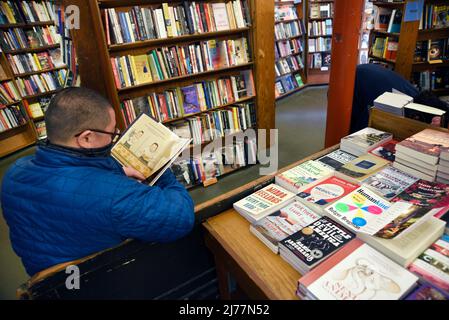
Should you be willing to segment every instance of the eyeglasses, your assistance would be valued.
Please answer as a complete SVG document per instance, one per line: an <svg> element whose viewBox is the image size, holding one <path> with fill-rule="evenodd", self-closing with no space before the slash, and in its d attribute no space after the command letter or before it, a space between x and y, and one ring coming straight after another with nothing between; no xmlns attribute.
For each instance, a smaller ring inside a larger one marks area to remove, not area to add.
<svg viewBox="0 0 449 320"><path fill-rule="evenodd" d="M121 137L121 133L120 129L116 128L115 131L116 132L109 132L101 130L93 129L87 129L80 133L76 135L75 136L75 137L79 137L83 132L88 130L89 131L105 134L111 135L112 143L116 143L119 139Z"/></svg>

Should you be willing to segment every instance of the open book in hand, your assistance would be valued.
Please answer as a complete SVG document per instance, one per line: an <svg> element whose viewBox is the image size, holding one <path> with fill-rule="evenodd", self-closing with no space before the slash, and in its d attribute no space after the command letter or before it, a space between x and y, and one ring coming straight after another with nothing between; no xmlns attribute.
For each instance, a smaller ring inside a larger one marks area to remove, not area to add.
<svg viewBox="0 0 449 320"><path fill-rule="evenodd" d="M191 139L184 139L179 137L163 125L154 120L146 114L142 114L130 126L112 149L112 156L121 163L124 167L132 167L144 175L149 185L153 185L172 164L185 149L189 146Z"/></svg>

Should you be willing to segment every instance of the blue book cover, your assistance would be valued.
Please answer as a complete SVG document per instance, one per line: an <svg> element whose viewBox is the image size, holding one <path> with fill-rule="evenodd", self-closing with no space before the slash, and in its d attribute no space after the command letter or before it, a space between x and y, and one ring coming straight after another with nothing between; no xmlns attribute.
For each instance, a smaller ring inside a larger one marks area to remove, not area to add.
<svg viewBox="0 0 449 320"><path fill-rule="evenodd" d="M131 42L131 39L129 31L127 25L125 15L125 13L121 12L117 12L119 17L120 22L121 32L126 43Z"/></svg>
<svg viewBox="0 0 449 320"><path fill-rule="evenodd" d="M191 86L185 87L181 89L183 96L184 103L183 104L184 114L189 114L196 113L201 111L197 93L196 88L197 87L193 85Z"/></svg>

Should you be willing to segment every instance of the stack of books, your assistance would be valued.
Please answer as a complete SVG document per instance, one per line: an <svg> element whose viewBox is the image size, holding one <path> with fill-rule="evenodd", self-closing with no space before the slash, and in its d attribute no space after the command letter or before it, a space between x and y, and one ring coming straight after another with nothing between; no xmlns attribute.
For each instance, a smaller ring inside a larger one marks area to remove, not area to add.
<svg viewBox="0 0 449 320"><path fill-rule="evenodd" d="M386 112L394 114L400 116L404 116L404 107L413 101L412 97L406 95L388 92L386 92L378 97L374 102L374 107Z"/></svg>
<svg viewBox="0 0 449 320"><path fill-rule="evenodd" d="M440 159L438 167L437 176L436 178L437 182L446 183L444 184L449 184L449 150L445 149L442 149L440 155Z"/></svg>
<svg viewBox="0 0 449 320"><path fill-rule="evenodd" d="M355 133L341 139L341 143L340 148L344 151L353 155L358 156L362 155L368 152L389 141L393 138L392 134L375 129L371 128L365 128Z"/></svg>
<svg viewBox="0 0 449 320"><path fill-rule="evenodd" d="M437 176L439 159L442 148L449 148L449 134L431 129L426 129L401 142L396 145L396 157L393 166L412 175L428 181L435 181Z"/></svg>

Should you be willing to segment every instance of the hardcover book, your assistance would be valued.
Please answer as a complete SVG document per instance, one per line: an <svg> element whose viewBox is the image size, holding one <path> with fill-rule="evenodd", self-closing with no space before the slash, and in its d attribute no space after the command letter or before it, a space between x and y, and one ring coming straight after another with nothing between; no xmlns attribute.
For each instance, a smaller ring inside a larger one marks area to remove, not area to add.
<svg viewBox="0 0 449 320"><path fill-rule="evenodd" d="M197 113L201 111L201 107L198 98L197 90L195 85L191 85L191 86L184 87L180 90L182 91L184 104L183 105L184 114L188 115L189 114Z"/></svg>
<svg viewBox="0 0 449 320"><path fill-rule="evenodd" d="M278 242L295 233L301 229L319 219L321 217L299 201L295 201L274 213L251 225L250 230L255 235L270 248L273 252L278 253Z"/></svg>
<svg viewBox="0 0 449 320"><path fill-rule="evenodd" d="M336 176L340 177L351 182L359 184L364 180L371 176L384 167L390 163L386 160L382 159L371 154L365 154L344 165L335 171Z"/></svg>
<svg viewBox="0 0 449 320"><path fill-rule="evenodd" d="M362 184L375 192L386 199L390 200L399 195L403 191L409 187L417 181L418 181L418 178L408 174L391 166L388 166L383 169L379 171L362 182Z"/></svg>
<svg viewBox="0 0 449 320"><path fill-rule="evenodd" d="M307 185L328 177L332 175L333 171L322 164L316 161L310 160L280 174L275 177L275 182L279 185L294 193L298 193L300 189Z"/></svg>
<svg viewBox="0 0 449 320"><path fill-rule="evenodd" d="M349 162L357 158L357 157L353 155L338 149L318 159L317 161L323 164L333 170L337 170L338 169Z"/></svg>
<svg viewBox="0 0 449 320"><path fill-rule="evenodd" d="M300 291L309 293L314 299L323 300L398 300L404 297L408 294L415 288L418 278L408 271L366 244L359 240L354 240L326 261L311 272L299 280L298 285Z"/></svg>
<svg viewBox="0 0 449 320"><path fill-rule="evenodd" d="M325 209L326 214L353 231L366 233L372 235L374 234L387 223L392 220L384 213L390 208L390 203L365 187L360 187L346 196L335 202Z"/></svg>
<svg viewBox="0 0 449 320"><path fill-rule="evenodd" d="M323 217L283 240L279 244L280 253L283 258L293 263L293 266L301 273L305 273L329 257L340 249L346 244L355 238L354 234L328 218Z"/></svg>

